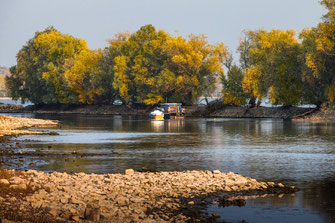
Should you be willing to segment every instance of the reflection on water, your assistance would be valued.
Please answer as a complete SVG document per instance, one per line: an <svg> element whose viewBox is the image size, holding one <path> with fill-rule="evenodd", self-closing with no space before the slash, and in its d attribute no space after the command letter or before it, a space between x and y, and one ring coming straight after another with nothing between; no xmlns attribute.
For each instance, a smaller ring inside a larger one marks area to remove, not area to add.
<svg viewBox="0 0 335 223"><path fill-rule="evenodd" d="M47 171L90 172L104 173L109 172L122 172L128 168L138 169L143 167L165 171L193 169L231 171L265 181L273 181L296 185L302 189L296 196L286 195L282 198L274 197L267 197L247 200L247 206L242 208L232 207L223 209L215 206L209 207L209 211L225 216L224 221L229 222L240 222L244 219L248 222L335 222L335 123L297 123L275 119L194 119L159 121L150 121L143 117L127 116L92 116L16 114L22 116L53 119L59 119L62 123L61 127L53 130L61 134L57 136L28 136L20 137L21 141L28 138L37 141L29 142L23 142L23 150L38 150L51 155L44 157L30 157L34 162L27 168L34 168ZM73 152L83 153L106 154L102 156L97 155L90 157L72 158L68 159L53 157L52 154Z"/></svg>

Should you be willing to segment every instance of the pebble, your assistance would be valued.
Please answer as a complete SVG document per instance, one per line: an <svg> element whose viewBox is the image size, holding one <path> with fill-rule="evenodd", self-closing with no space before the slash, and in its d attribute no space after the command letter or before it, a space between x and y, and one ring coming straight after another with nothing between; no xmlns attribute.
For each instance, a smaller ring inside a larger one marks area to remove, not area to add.
<svg viewBox="0 0 335 223"><path fill-rule="evenodd" d="M126 169L125 171L125 175L130 175L134 174L134 170L132 169Z"/></svg>
<svg viewBox="0 0 335 223"><path fill-rule="evenodd" d="M9 185L10 184L8 180L6 179L0 179L0 184Z"/></svg>

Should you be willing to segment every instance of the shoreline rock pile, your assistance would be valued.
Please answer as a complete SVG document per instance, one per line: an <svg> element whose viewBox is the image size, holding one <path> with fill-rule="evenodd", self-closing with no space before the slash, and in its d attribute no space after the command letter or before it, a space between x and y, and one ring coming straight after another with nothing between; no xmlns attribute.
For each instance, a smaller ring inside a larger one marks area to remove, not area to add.
<svg viewBox="0 0 335 223"><path fill-rule="evenodd" d="M4 137L4 136L27 135L25 134L33 135L37 135L46 134L43 132L24 130L20 130L23 129L34 127L42 127L55 126L59 125L59 121L49 120L38 119L26 118L22 118L6 116L0 115L0 138Z"/></svg>
<svg viewBox="0 0 335 223"><path fill-rule="evenodd" d="M15 188L31 188L35 192L21 199L23 206L27 206L47 212L58 220L68 220L86 222L95 221L108 222L166 222L207 221L201 214L200 207L206 205L206 198L221 192L232 193L248 193L257 191L261 193L293 193L297 189L293 186L286 186L280 183L268 182L259 182L254 179L230 172L225 174L217 170L213 171L197 171L141 173L129 169L123 174L88 174L82 173L70 174L57 172L51 173L39 172L35 170L29 170L20 175L7 180L3 179L0 183ZM10 198L0 198L0 202L5 199Z"/></svg>

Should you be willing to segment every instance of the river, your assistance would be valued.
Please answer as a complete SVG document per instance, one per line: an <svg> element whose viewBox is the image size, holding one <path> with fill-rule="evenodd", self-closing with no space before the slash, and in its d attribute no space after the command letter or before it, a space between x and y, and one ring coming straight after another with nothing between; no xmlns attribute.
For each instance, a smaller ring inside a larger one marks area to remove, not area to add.
<svg viewBox="0 0 335 223"><path fill-rule="evenodd" d="M18 137L22 151L40 151L49 155L41 157L37 156L25 157L27 165L18 167L36 169L46 171L57 171L98 173L123 172L126 168L138 169L143 167L159 171L206 170L213 170L217 169L226 172L231 171L263 181L281 182L285 184L295 185L302 190L294 195L260 197L255 199L248 199L245 207L235 207L221 208L214 204L206 208L209 213L216 213L224 217L218 221L231 222L240 222L244 220L248 222L335 222L335 123L313 123L286 121L279 119L198 119L192 118L183 120L151 121L145 117L127 116L100 116L29 114L10 114L14 116L61 120L62 126L48 130L59 132L59 136L24 136ZM62 153L93 153L94 156L75 158L66 158L56 155Z"/></svg>

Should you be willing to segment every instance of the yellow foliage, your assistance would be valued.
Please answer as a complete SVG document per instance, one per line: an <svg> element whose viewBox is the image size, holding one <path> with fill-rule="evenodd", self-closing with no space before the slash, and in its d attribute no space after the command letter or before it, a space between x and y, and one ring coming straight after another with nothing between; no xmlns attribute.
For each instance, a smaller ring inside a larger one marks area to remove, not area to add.
<svg viewBox="0 0 335 223"><path fill-rule="evenodd" d="M269 99L272 103L276 103L275 86L274 88L273 84L269 89L269 93L268 91L269 95Z"/></svg>
<svg viewBox="0 0 335 223"><path fill-rule="evenodd" d="M153 105L157 104L161 102L163 102L164 99L163 98L161 95L157 95L149 94L147 96L147 100L146 98L143 102L148 105Z"/></svg>
<svg viewBox="0 0 335 223"><path fill-rule="evenodd" d="M331 102L335 102L335 85L332 85L329 89L328 93L328 97L330 101Z"/></svg>
<svg viewBox="0 0 335 223"><path fill-rule="evenodd" d="M306 64L309 68L315 72L317 72L318 69L313 58L313 55L312 54L308 54L306 57Z"/></svg>
<svg viewBox="0 0 335 223"><path fill-rule="evenodd" d="M226 104L242 105L246 104L247 101L245 97L239 97L233 96L230 92L226 91L223 90L223 103Z"/></svg>
<svg viewBox="0 0 335 223"><path fill-rule="evenodd" d="M178 76L177 78L176 85L181 86L183 85L184 80L183 76Z"/></svg>
<svg viewBox="0 0 335 223"><path fill-rule="evenodd" d="M90 82L99 71L98 64L102 57L102 52L100 51L83 50L75 59L72 66L65 73L65 77L68 84L71 90L77 94L79 98L79 102L84 103L92 103L95 96L101 94L101 90L94 88Z"/></svg>
<svg viewBox="0 0 335 223"><path fill-rule="evenodd" d="M258 98L262 98L263 96L259 89L260 85L260 78L262 73L259 67L255 65L252 66L246 70L245 76L242 83L243 89L248 93Z"/></svg>
<svg viewBox="0 0 335 223"><path fill-rule="evenodd" d="M114 68L115 70L113 87L117 90L119 90L120 96L128 100L128 78L126 73L127 65L127 58L124 56L119 56L114 59L115 63L115 67Z"/></svg>

